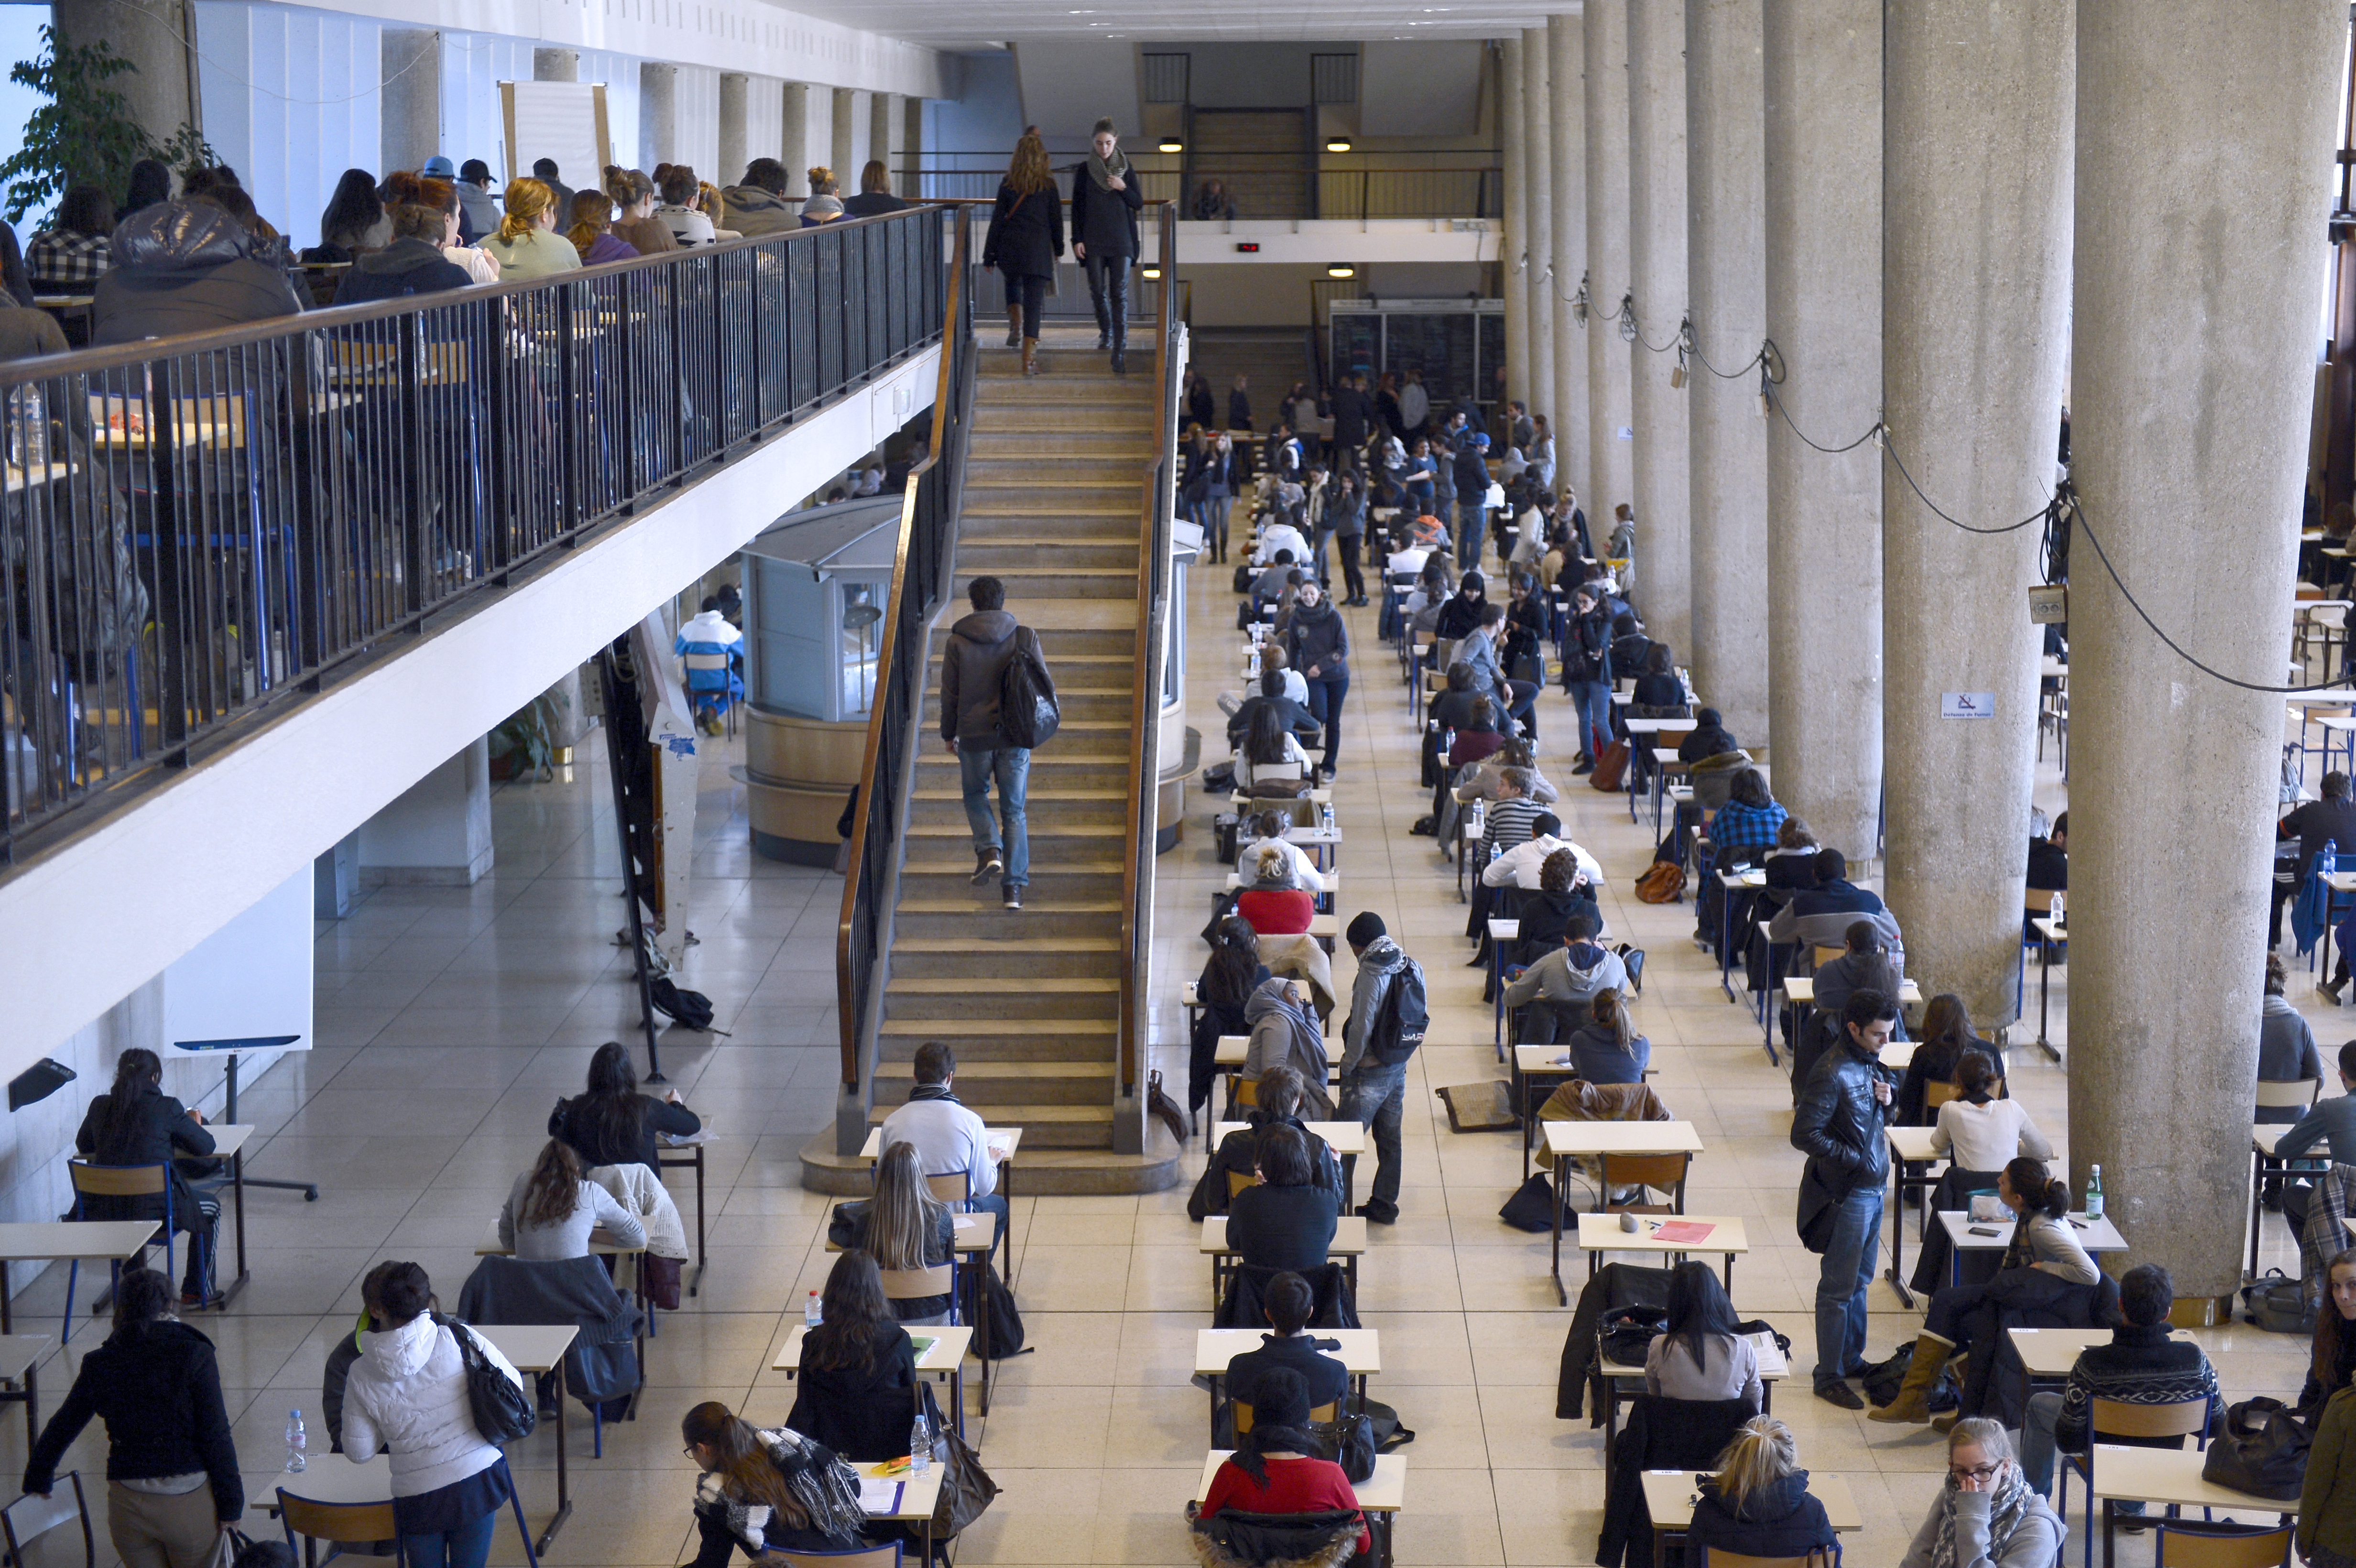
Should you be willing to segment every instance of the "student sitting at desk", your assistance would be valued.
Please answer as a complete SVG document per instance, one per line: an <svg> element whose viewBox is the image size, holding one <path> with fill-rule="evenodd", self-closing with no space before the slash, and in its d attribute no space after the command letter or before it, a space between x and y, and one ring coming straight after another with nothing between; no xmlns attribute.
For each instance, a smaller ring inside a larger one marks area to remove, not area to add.
<svg viewBox="0 0 2356 1568"><path fill-rule="evenodd" d="M1263 647L1263 669L1256 690L1239 701L1226 723L1226 736L1232 752L1240 748L1248 738L1254 715L1263 706L1275 708L1284 727L1301 738L1318 734L1320 727L1306 707L1306 684L1298 672L1283 667L1281 645L1271 642Z"/></svg>
<svg viewBox="0 0 2356 1568"><path fill-rule="evenodd" d="M1675 1265L1669 1279L1666 1330L1654 1339L1647 1352L1644 1368L1646 1392L1669 1398L1697 1401L1748 1400L1755 1411L1762 1402L1763 1390L1753 1344L1739 1331L1737 1317L1717 1273L1706 1264L1691 1259ZM1720 1542L1732 1551L1733 1542Z"/></svg>
<svg viewBox="0 0 2356 1568"><path fill-rule="evenodd" d="M2032 834L2028 846L2026 885L2029 890L2065 891L2068 885L2068 859L2066 847L2068 813L2064 811L2053 820L2049 837Z"/></svg>
<svg viewBox="0 0 2356 1568"><path fill-rule="evenodd" d="M2050 1494L2056 1451L2083 1456L2096 1439L2093 1427L2093 1401L2108 1400L2146 1407L2206 1398L2212 1430L2222 1418L2223 1406L2212 1366L2197 1343L2171 1339L2172 1280L2165 1267L2144 1264L2127 1271L2119 1283L2119 1309L2125 1324L2114 1328L2110 1344L2085 1348L2074 1361L2062 1392L2036 1392L2029 1398L2022 1432L2020 1463L2031 1488L2040 1496ZM2182 1447L2182 1437L2143 1438L2104 1433L2100 1441L2133 1446ZM2123 1511L2141 1513L2141 1502L2121 1502Z"/></svg>
<svg viewBox="0 0 2356 1568"><path fill-rule="evenodd" d="M1566 1045L1578 1078L1597 1084L1641 1083L1649 1060L1650 1046L1647 1038L1635 1032L1622 990L1608 987L1597 992L1590 1003L1588 1019L1570 1037Z"/></svg>
<svg viewBox="0 0 2356 1568"><path fill-rule="evenodd" d="M1930 1142L1939 1157L1967 1171L2001 1170L2019 1157L2040 1161L2052 1158L2054 1150L2019 1100L1995 1098L1993 1093L1998 1083L1996 1064L1988 1056L1976 1050L1965 1051L1955 1075L1960 1094L1941 1106Z"/></svg>
<svg viewBox="0 0 2356 1568"><path fill-rule="evenodd" d="M1332 1191L1317 1185L1305 1138L1296 1128L1276 1125L1260 1136L1257 1145L1258 1183L1237 1193L1232 1200L1226 1232L1227 1247L1246 1267L1310 1272L1324 1266L1337 1229L1339 1204Z"/></svg>
<svg viewBox="0 0 2356 1568"><path fill-rule="evenodd" d="M525 1262L555 1262L589 1255L592 1231L602 1228L622 1251L643 1249L647 1239L643 1223L602 1186L585 1179L579 1158L565 1142L552 1137L530 1169L518 1178L497 1221L499 1242Z"/></svg>
<svg viewBox="0 0 2356 1568"><path fill-rule="evenodd" d="M2276 1157L2285 1161L2297 1159L2319 1144L2328 1145L2332 1169L2317 1173L2311 1186L2307 1180L2285 1185L2280 1204L2286 1220L2301 1243L2302 1270L2311 1299L2322 1291L2325 1261L2341 1251L2346 1242L2340 1218L2356 1211L2351 1207L2349 1193L2340 1187L2335 1168L2356 1164L2356 1040L2342 1046L2336 1063L2343 1094L2322 1098L2276 1140ZM2318 1204L2317 1199L2320 1183L2332 1187L2332 1202ZM2309 1238L2310 1219L2317 1235Z"/></svg>
<svg viewBox="0 0 2356 1568"><path fill-rule="evenodd" d="M2303 893L2315 860L2328 840L2342 854L2356 849L2356 794L2348 773L2333 769L2321 777L2321 799L2300 804L2279 819L2277 837L2298 840L2298 852L2294 876L2287 881L2277 880L2271 901L2268 948L2280 945L2283 904ZM2339 980L2334 979L2332 996L2336 1003Z"/></svg>
<svg viewBox="0 0 2356 1568"><path fill-rule="evenodd" d="M1546 779L1532 759L1527 741L1518 738L1508 741L1497 753L1477 764L1451 790L1452 798L1460 806L1476 800L1494 801L1503 798L1502 774L1508 770L1519 768L1530 774L1526 797L1542 805L1554 805L1559 799L1558 788ZM1443 834L1449 825L1442 823Z"/></svg>
<svg viewBox="0 0 2356 1568"><path fill-rule="evenodd" d="M1333 1120L1333 1102L1325 1089L1330 1063L1322 1030L1310 1009L1310 988L1295 980L1277 976L1265 982L1254 991L1244 1010L1251 1030L1241 1076L1255 1081L1280 1064L1290 1067L1303 1084L1302 1105L1310 1120Z"/></svg>
<svg viewBox="0 0 2356 1568"><path fill-rule="evenodd" d="M701 1130L702 1123L672 1089L660 1100L640 1093L628 1050L618 1042L609 1041L600 1046L589 1063L585 1093L559 1102L548 1119L547 1132L573 1148L584 1168L636 1163L659 1169L659 1135L685 1137Z"/></svg>
<svg viewBox="0 0 2356 1568"><path fill-rule="evenodd" d="M1254 1424L1215 1474L1209 1490L1191 1512L1196 1532L1224 1509L1254 1514L1301 1516L1347 1512L1359 1525L1355 1537L1357 1552L1371 1552L1372 1543L1352 1488L1338 1462L1313 1456L1323 1450L1323 1441L1307 1431L1312 1406L1302 1377L1287 1367L1261 1373L1255 1383Z"/></svg>
<svg viewBox="0 0 2356 1568"><path fill-rule="evenodd" d="M1237 865L1244 868L1253 865L1260 850L1272 849L1285 859L1295 885L1318 894L1329 891L1324 874L1318 870L1309 853L1285 837L1291 825L1290 812L1271 809L1256 812L1238 823Z"/></svg>
<svg viewBox="0 0 2356 1568"><path fill-rule="evenodd" d="M693 1507L700 1548L688 1568L725 1568L738 1546L755 1563L776 1552L844 1552L866 1546L857 1474L841 1456L788 1428L757 1429L716 1401L692 1406L682 1420L681 1437L700 1471Z"/></svg>
<svg viewBox="0 0 2356 1568"><path fill-rule="evenodd" d="M1901 1564L1901 1568L2041 1568L2059 1560L2064 1528L2045 1500L2033 1491L2014 1455L2011 1440L2001 1423L1985 1416L1960 1419L1947 1436L1947 1477Z"/></svg>
<svg viewBox="0 0 2356 1568"><path fill-rule="evenodd" d="M866 1252L878 1268L902 1272L939 1267L952 1263L956 1225L952 1211L931 1194L913 1145L903 1142L888 1146L875 1165L873 1199L837 1205L828 1231L834 1244ZM891 1311L900 1322L947 1323L952 1303L947 1294L892 1300Z"/></svg>
<svg viewBox="0 0 2356 1568"><path fill-rule="evenodd" d="M1921 1039L1895 1096L1892 1123L1901 1125L1930 1125L1936 1118L1926 1104L1929 1083L1954 1083L1963 1056L1974 1051L1987 1057L1994 1068L1999 1094L2005 1093L2006 1064L2002 1051L1991 1041L1976 1035L1964 999L1953 993L1942 993L1931 998L1923 1015Z"/></svg>
<svg viewBox="0 0 2356 1568"><path fill-rule="evenodd" d="M838 1254L820 1296L824 1322L806 1333L799 1352L798 1391L786 1425L857 1464L896 1458L908 1448L913 1413L905 1395L916 1384L914 1341L884 1295L877 1260L862 1250Z"/></svg>
<svg viewBox="0 0 2356 1568"><path fill-rule="evenodd" d="M1719 709L1704 707L1694 712L1695 728L1681 739L1677 747L1679 760L1688 764L1731 752L1740 749L1734 736L1725 726Z"/></svg>
<svg viewBox="0 0 2356 1568"><path fill-rule="evenodd" d="M2026 1267L2054 1275L2072 1284L2093 1285L2100 1273L2076 1237L2068 1218L2072 1198L2066 1183L2051 1178L2042 1161L2026 1157L2011 1159L2001 1170L1997 1194L2019 1217L1998 1272ZM1973 1350L1969 1320L1987 1294L1987 1285L1965 1285L1941 1288L1933 1295L1901 1389L1890 1405L1869 1411L1869 1418L1878 1422L1922 1424L1930 1419L1928 1400L1948 1359Z"/></svg>
<svg viewBox="0 0 2356 1568"><path fill-rule="evenodd" d="M1558 949L1572 918L1584 916L1600 933L1603 923L1594 891L1570 848L1555 849L1541 868L1537 890L1521 895L1517 908L1517 936L1507 942L1503 956L1505 965L1524 966ZM1492 912L1484 901L1480 906L1483 947L1474 960L1487 968L1486 920ZM1483 1001L1494 1000L1495 973L1484 977Z"/></svg>
<svg viewBox="0 0 2356 1568"><path fill-rule="evenodd" d="M2257 1080L2261 1083L2294 1083L2309 1080L2320 1085L2323 1076L2321 1060L2309 1025L2285 998L2287 968L2279 954L2266 955L2261 1019ZM2295 1106L2265 1106L2254 1108L2254 1120L2260 1124L2296 1123L2299 1114Z"/></svg>
<svg viewBox="0 0 2356 1568"><path fill-rule="evenodd" d="M1241 858L1246 885L1235 900L1235 912L1263 935L1299 935L1308 932L1315 915L1315 895L1298 879L1285 847L1263 845L1256 847L1248 859Z"/></svg>
<svg viewBox="0 0 2356 1568"><path fill-rule="evenodd" d="M1236 752L1233 763L1234 787L1248 794L1255 793L1255 783L1278 785L1305 778L1309 759L1297 736L1285 727L1283 717L1273 705L1264 704L1253 710L1245 743ZM1290 795L1299 793L1297 789L1279 787L1265 793Z"/></svg>
<svg viewBox="0 0 2356 1568"><path fill-rule="evenodd" d="M1597 994L1605 989L1625 990L1629 983L1626 966L1619 955L1594 943L1596 923L1582 912L1575 912L1567 920L1560 946L1535 963L1506 987L1505 1005L1516 1009L1536 999L1568 1007L1582 1016Z"/></svg>
<svg viewBox="0 0 2356 1568"><path fill-rule="evenodd" d="M1218 1038L1249 1033L1244 1008L1253 992L1271 976L1269 969L1260 959L1257 933L1248 922L1231 913L1216 922L1210 937L1211 953L1197 981L1196 995L1199 1014L1190 1045L1188 1106L1190 1116L1206 1105L1217 1071L1215 1057Z"/></svg>
<svg viewBox="0 0 2356 1568"><path fill-rule="evenodd" d="M1847 928L1860 916L1872 922L1893 963L1903 969L1903 945L1901 929L1878 895L1849 881L1847 859L1838 849L1822 848L1815 859L1816 886L1798 893L1771 920L1768 934L1772 943L1829 946L1845 945Z"/></svg>
<svg viewBox="0 0 2356 1568"><path fill-rule="evenodd" d="M1271 1129L1281 1125L1298 1132L1306 1143L1318 1184L1332 1192L1338 1205L1343 1200L1344 1182L1339 1160L1322 1136L1309 1130L1299 1114L1304 1094L1301 1075L1289 1065L1279 1063L1256 1079L1257 1104L1248 1109L1246 1125L1227 1135L1214 1152L1205 1172L1189 1198L1189 1219L1198 1221L1210 1215L1230 1211L1230 1172L1256 1180L1260 1139Z"/></svg>
<svg viewBox="0 0 2356 1568"><path fill-rule="evenodd" d="M1314 1291L1300 1275L1289 1271L1277 1274L1263 1293L1264 1310L1274 1332L1263 1336L1262 1348L1238 1353L1230 1359L1226 1376L1227 1395L1235 1401L1258 1407L1256 1391L1263 1376L1281 1369L1301 1378L1311 1409L1337 1403L1348 1396L1350 1377L1343 1360L1321 1348L1322 1341L1306 1328L1315 1311Z"/></svg>
<svg viewBox="0 0 2356 1568"><path fill-rule="evenodd" d="M1011 1215L1007 1199L995 1190L998 1165L990 1149L986 1129L980 1116L958 1102L953 1093L956 1061L950 1048L941 1041L927 1041L919 1046L913 1062L915 1083L906 1104L891 1113L881 1125L881 1147L905 1141L916 1147L921 1169L928 1176L960 1171L967 1173L970 1208L996 1215L994 1239L1003 1239Z"/></svg>
<svg viewBox="0 0 2356 1568"><path fill-rule="evenodd" d="M1820 1500L1807 1491L1808 1471L1798 1467L1795 1438L1790 1428L1775 1417L1762 1415L1746 1422L1717 1462L1716 1473L1697 1478L1697 1497L1686 1534L1688 1560L1694 1560L1694 1546L1760 1559L1797 1559L1816 1552L1837 1552L1837 1538Z"/></svg>
<svg viewBox="0 0 2356 1568"><path fill-rule="evenodd" d="M1601 886L1603 880L1602 868L1589 850L1571 840L1559 837L1563 827L1558 816L1543 812L1530 820L1531 837L1505 850L1483 869L1481 879L1485 886L1496 888L1513 885L1530 891L1543 887L1543 868L1556 851L1569 851L1590 885ZM1534 785L1540 780L1537 771L1531 770ZM1534 789L1531 799L1539 799Z"/></svg>
<svg viewBox="0 0 2356 1568"><path fill-rule="evenodd" d="M176 1157L209 1156L216 1146L200 1113L161 1092L162 1061L153 1051L134 1047L120 1053L111 1090L93 1098L76 1135L75 1147L83 1157L97 1166L166 1166L175 1229L189 1236L181 1294L182 1305L198 1306L208 1300L219 1214L218 1199L197 1194ZM166 1200L161 1193L119 1198L91 1195L81 1200L81 1217L92 1220L163 1219Z"/></svg>

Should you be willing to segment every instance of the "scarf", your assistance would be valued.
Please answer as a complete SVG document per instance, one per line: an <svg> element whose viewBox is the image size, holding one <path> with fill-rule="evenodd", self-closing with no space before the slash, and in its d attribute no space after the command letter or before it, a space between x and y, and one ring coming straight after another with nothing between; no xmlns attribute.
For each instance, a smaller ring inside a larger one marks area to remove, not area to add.
<svg viewBox="0 0 2356 1568"><path fill-rule="evenodd" d="M1109 189L1109 180L1114 177L1129 178L1130 165L1125 155L1116 145L1110 161L1098 156L1091 147L1087 155L1087 170L1095 187L1101 191Z"/></svg>
<svg viewBox="0 0 2356 1568"><path fill-rule="evenodd" d="M938 1084L917 1084L911 1089L907 1103L911 1104L926 1101L944 1101L954 1104L958 1104L949 1086Z"/></svg>
<svg viewBox="0 0 2356 1568"><path fill-rule="evenodd" d="M859 1502L859 1479L856 1470L829 1449L787 1428L758 1429L761 1445L809 1519L809 1530L832 1537L857 1537L867 1520ZM707 1471L698 1478L696 1508L723 1520L731 1534L753 1554L766 1550L766 1533L774 1511L766 1504L743 1502L729 1490L723 1476Z"/></svg>
<svg viewBox="0 0 2356 1568"><path fill-rule="evenodd" d="M2008 1461L1991 1500L1988 1529L1988 1558L2001 1562L2011 1539L2030 1511L2030 1492L2019 1464ZM1952 1499L1956 1488L1951 1477L1942 1492L1938 1529L1930 1557L1930 1568L1964 1568L1956 1547L1954 1509Z"/></svg>

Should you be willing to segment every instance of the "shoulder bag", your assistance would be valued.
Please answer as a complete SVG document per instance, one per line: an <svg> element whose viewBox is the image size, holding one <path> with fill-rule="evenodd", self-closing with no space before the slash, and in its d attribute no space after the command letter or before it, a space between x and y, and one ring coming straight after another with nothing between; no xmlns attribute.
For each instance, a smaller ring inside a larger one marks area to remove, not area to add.
<svg viewBox="0 0 2356 1568"><path fill-rule="evenodd" d="M2209 1443L2202 1469L2203 1480L2271 1500L2297 1502L2302 1493L2310 1433L2279 1399L2258 1397L2227 1405L2222 1433Z"/></svg>
<svg viewBox="0 0 2356 1568"><path fill-rule="evenodd" d="M939 1496L932 1520L932 1532L937 1541L953 1537L983 1513L1001 1489L980 1465L978 1454L943 1416L936 1402L931 1381L924 1380L917 1385L923 1411L935 1435L935 1457L943 1468Z"/></svg>
<svg viewBox="0 0 2356 1568"><path fill-rule="evenodd" d="M435 1316L434 1321L451 1331L461 1356L474 1424L484 1441L501 1446L530 1435L536 1426L536 1407L519 1382L486 1355L475 1330L466 1323Z"/></svg>

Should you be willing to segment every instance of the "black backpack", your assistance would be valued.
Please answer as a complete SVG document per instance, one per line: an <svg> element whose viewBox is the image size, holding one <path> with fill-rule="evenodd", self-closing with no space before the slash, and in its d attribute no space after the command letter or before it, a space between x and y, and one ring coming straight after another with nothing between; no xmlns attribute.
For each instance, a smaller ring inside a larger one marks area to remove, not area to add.
<svg viewBox="0 0 2356 1568"><path fill-rule="evenodd" d="M680 988L667 976L652 978L649 984L651 998L656 1008L669 1016L683 1028L710 1032L716 1015L710 998L701 993Z"/></svg>
<svg viewBox="0 0 2356 1568"><path fill-rule="evenodd" d="M1054 737L1060 725L1059 708L1034 635L1026 628L1017 627L1012 652L1000 675L1000 729L1011 747L1026 750L1039 747Z"/></svg>
<svg viewBox="0 0 2356 1568"><path fill-rule="evenodd" d="M988 1295L989 1312L986 1334L977 1326L976 1353L987 1360L999 1360L1026 1352L1026 1333L1014 1296L999 1275L993 1264L985 1262L981 1287Z"/></svg>
<svg viewBox="0 0 2356 1568"><path fill-rule="evenodd" d="M1394 1066L1406 1062L1424 1041L1429 1024L1429 1010L1423 974L1420 965L1409 957L1392 978L1365 1037L1365 1057L1376 1066Z"/></svg>

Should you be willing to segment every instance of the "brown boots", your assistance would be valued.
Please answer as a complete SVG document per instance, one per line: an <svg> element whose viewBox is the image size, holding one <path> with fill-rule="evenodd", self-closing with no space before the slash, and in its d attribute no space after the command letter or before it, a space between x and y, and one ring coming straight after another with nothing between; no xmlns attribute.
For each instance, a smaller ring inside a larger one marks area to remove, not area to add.
<svg viewBox="0 0 2356 1568"><path fill-rule="evenodd" d="M1034 377L1041 373L1041 368L1037 357L1038 339L1034 337L1024 337L1021 341L1023 374L1027 377Z"/></svg>
<svg viewBox="0 0 2356 1568"><path fill-rule="evenodd" d="M1870 1411L1869 1418L1876 1422L1922 1424L1930 1420L1929 1399L1954 1349L1948 1341L1926 1332L1918 1337L1901 1389L1890 1405Z"/></svg>
<svg viewBox="0 0 2356 1568"><path fill-rule="evenodd" d="M1011 349L1021 347L1022 305L1018 303L1008 305L1009 334L1005 346Z"/></svg>

